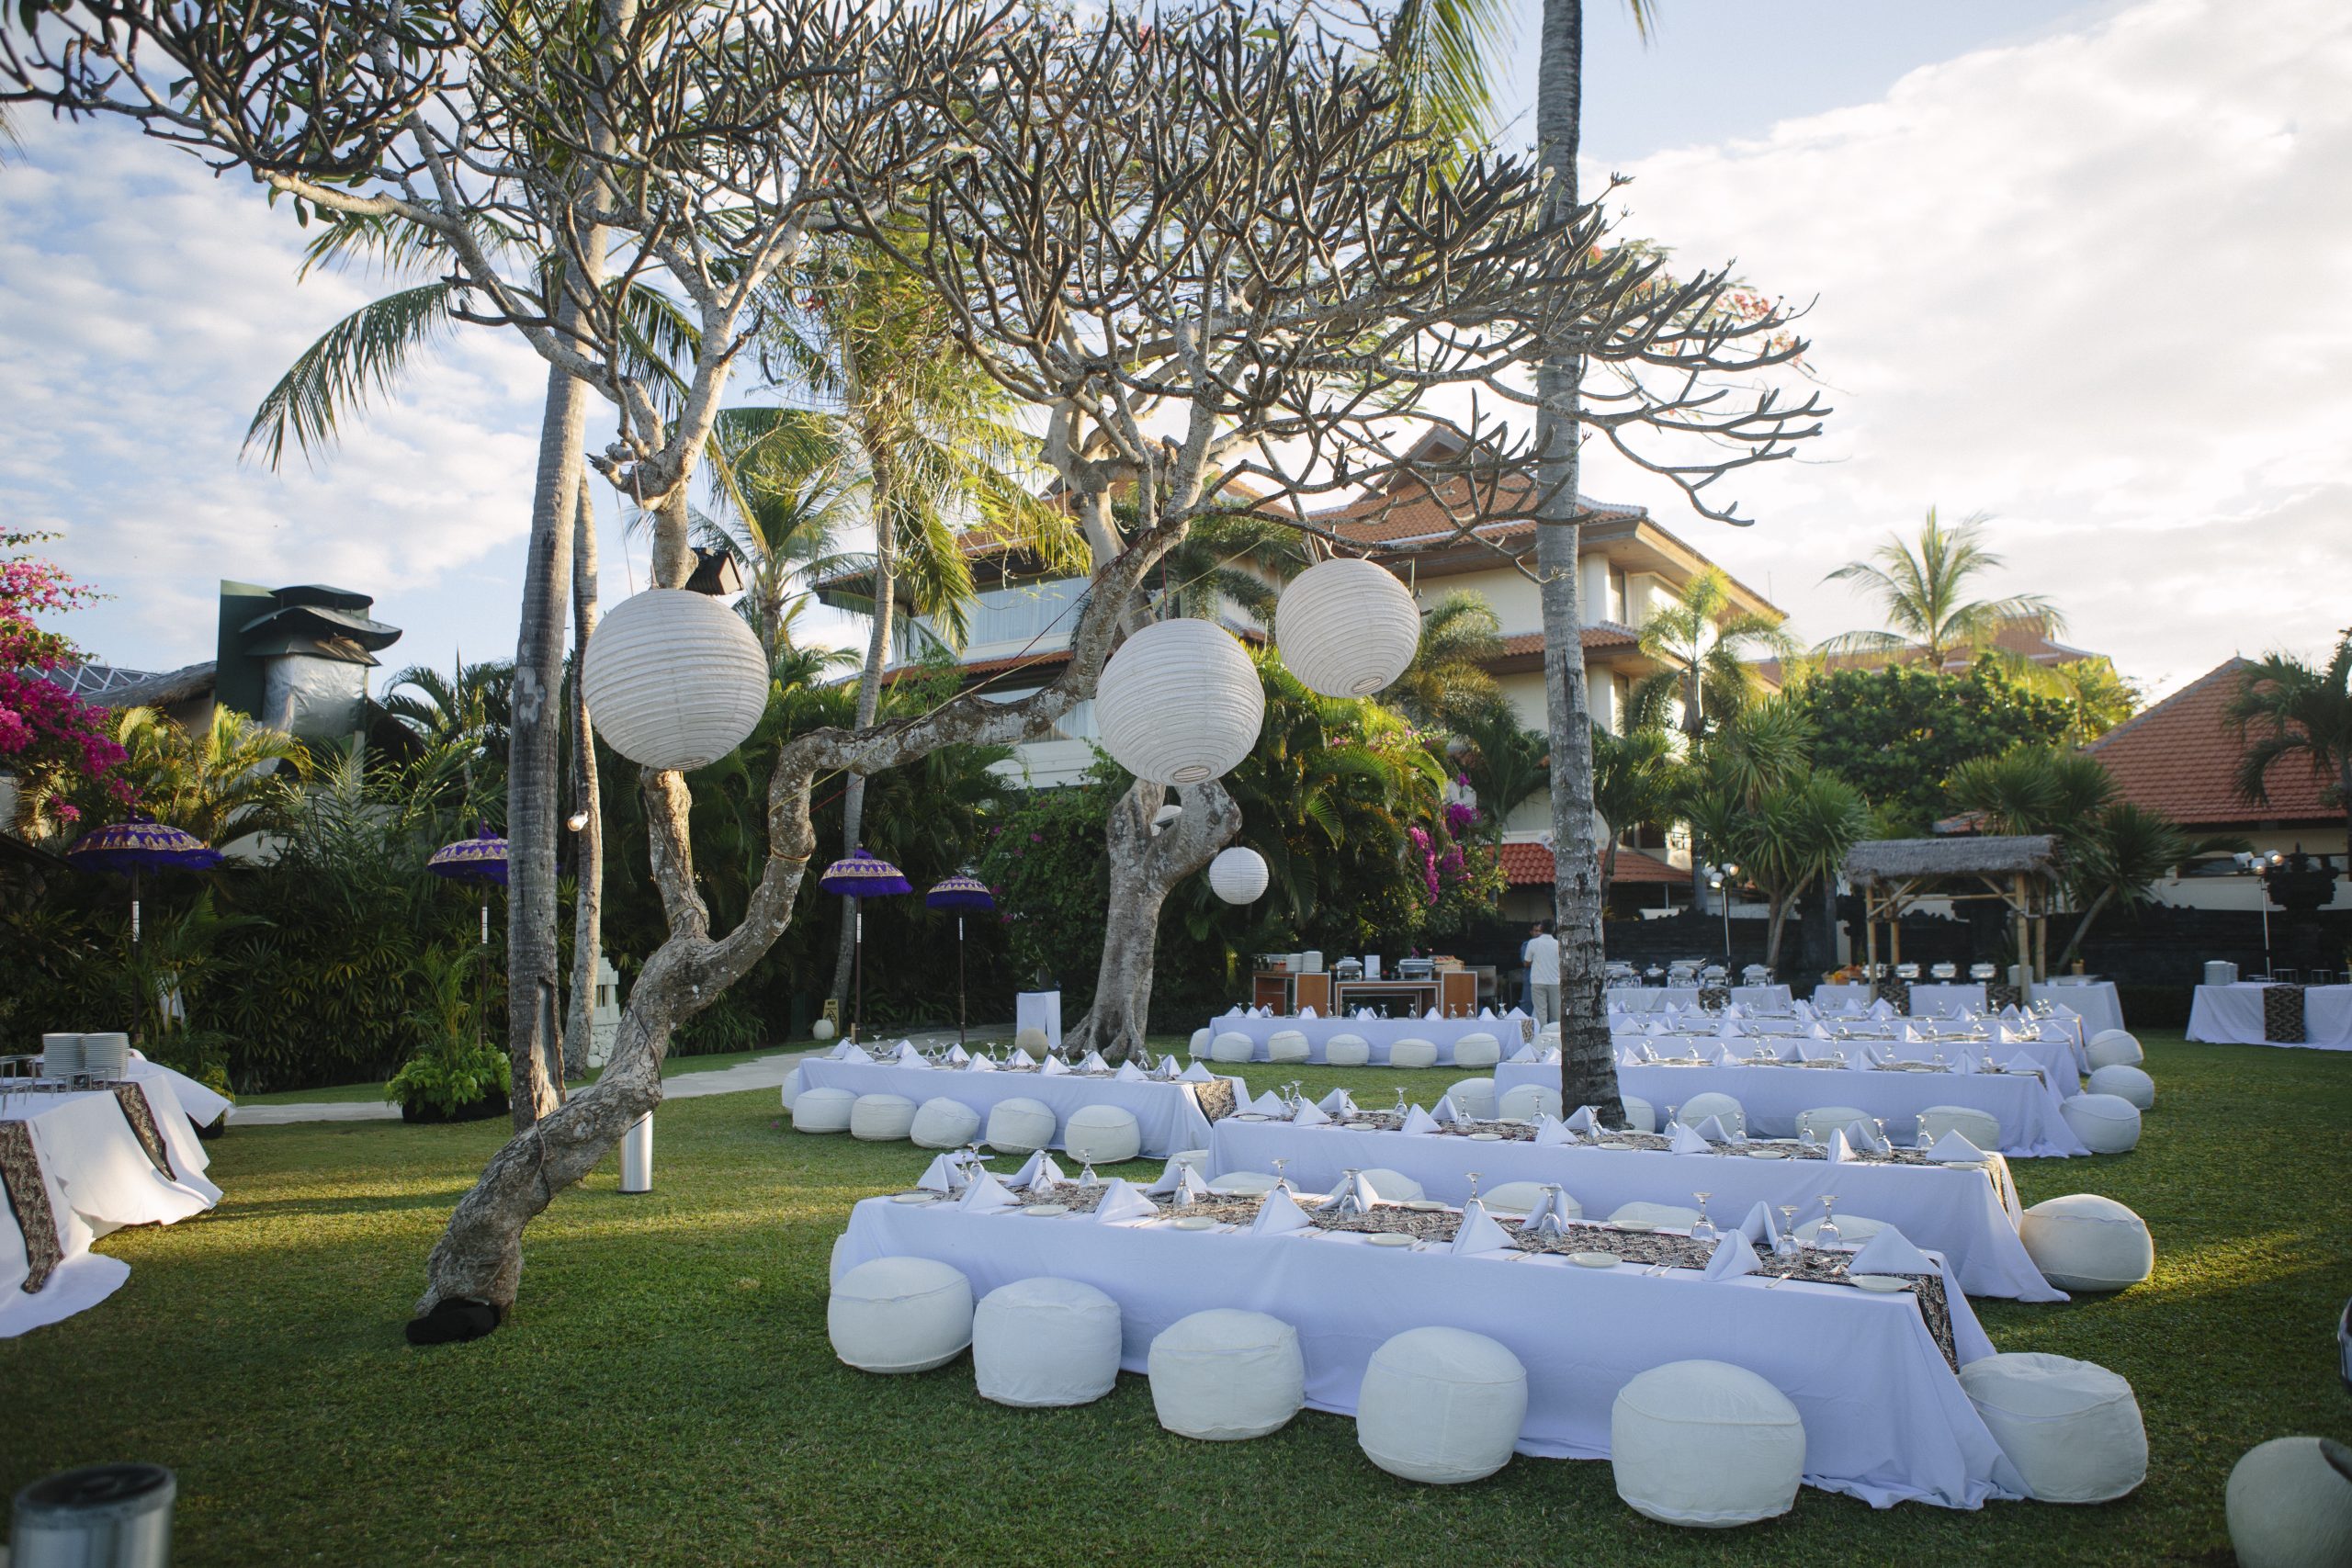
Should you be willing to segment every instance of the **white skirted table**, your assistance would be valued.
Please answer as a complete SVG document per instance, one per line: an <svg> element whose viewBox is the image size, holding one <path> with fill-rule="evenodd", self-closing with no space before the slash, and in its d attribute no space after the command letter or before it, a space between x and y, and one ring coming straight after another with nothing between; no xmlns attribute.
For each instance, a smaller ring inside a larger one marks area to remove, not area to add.
<svg viewBox="0 0 2352 1568"><path fill-rule="evenodd" d="M1458 1205L1469 1196L1468 1171L1478 1171L1482 1191L1513 1180L1555 1183L1597 1221L1628 1202L1645 1201L1692 1207L1695 1191L1707 1190L1709 1216L1724 1226L1739 1224L1757 1201L1794 1207L1796 1224L1822 1218L1821 1196L1833 1197L1836 1213L1894 1224L1912 1242L1942 1253L1954 1280L1967 1294L2039 1302L2065 1301L2032 1263L2018 1235L2019 1204L2004 1159L1995 1155L1990 1171L1950 1166L1672 1154L1657 1150L1571 1145L1540 1146L1528 1141L1481 1142L1451 1134L1414 1134L1228 1118L1217 1123L1211 1139L1211 1175L1245 1171L1272 1173L1276 1157L1287 1161L1283 1175L1308 1190L1329 1190L1347 1169L1392 1169L1419 1181L1430 1198Z"/></svg>
<svg viewBox="0 0 2352 1568"><path fill-rule="evenodd" d="M2264 996L2269 987L2262 983L2243 983L2228 986L2199 986L2195 989L2187 1038L2197 1043L2301 1046L2331 1050L2352 1050L2352 986L2312 987L2303 989L2304 1037L2301 1041L2278 1041L2267 1038Z"/></svg>
<svg viewBox="0 0 2352 1568"><path fill-rule="evenodd" d="M1805 1021L1748 1019L1723 1021L1701 1031L1650 1030L1622 1016L1611 1027L1619 1049L1646 1043L1660 1055L1690 1055L1694 1045L1703 1054L1728 1047L1736 1056L1751 1053L1758 1041L1770 1041L1776 1055L1786 1060L1805 1048L1816 1054L1840 1050L1857 1059L1871 1046L1900 1060L1931 1063L1939 1055L1951 1062L1963 1053L2006 1066L2022 1055L2044 1073L2062 1099L2082 1092L2081 1047L2075 1028L2062 1021L2040 1021L2046 1025L2026 1032L2014 1026L1986 1027L1984 1038L1928 1032L1928 1021L1903 1021L1875 1029L1842 1022L1815 1035ZM1919 1032L1920 1038L1905 1038L1906 1031Z"/></svg>
<svg viewBox="0 0 2352 1568"><path fill-rule="evenodd" d="M1200 1091L1208 1086L1188 1081L1134 1081L1079 1073L1048 1076L1035 1071L982 1071L889 1063L854 1063L813 1056L795 1069L806 1089L837 1088L857 1094L898 1094L920 1104L932 1098L946 1098L971 1108L985 1122L996 1103L1013 1097L1034 1099L1055 1112L1056 1131L1051 1146L1062 1147L1069 1114L1082 1107L1101 1104L1121 1107L1136 1117L1142 1154L1163 1158L1175 1152L1207 1146L1211 1119L1201 1104ZM1248 1095L1242 1079L1212 1079L1230 1084L1237 1102Z"/></svg>
<svg viewBox="0 0 2352 1568"><path fill-rule="evenodd" d="M2000 1122L2003 1154L2014 1158L2086 1156L2091 1152L2065 1122L2058 1091L2038 1076L1791 1066L1621 1065L1616 1071L1622 1092L1650 1101L1663 1119L1668 1106L1685 1104L1700 1093L1722 1093L1741 1102L1751 1135L1793 1136L1796 1116L1816 1107L1850 1106L1886 1122L1890 1136L1908 1141L1916 1134L1917 1113L1930 1106L1955 1105L1984 1111ZM1557 1089L1557 1069L1504 1062L1494 1072L1498 1095L1524 1082Z"/></svg>
<svg viewBox="0 0 2352 1568"><path fill-rule="evenodd" d="M1494 1036L1506 1057L1526 1043L1530 1032L1526 1016L1516 1010L1503 1017L1397 1019L1273 1017L1235 1011L1210 1019L1206 1024L1212 1035L1232 1032L1248 1036L1255 1044L1254 1061L1268 1061L1268 1040L1277 1032L1293 1030L1306 1037L1309 1063L1323 1063L1325 1043L1336 1034L1353 1034L1367 1042L1371 1066L1388 1066L1390 1046L1401 1039L1423 1039L1435 1045L1439 1066L1452 1066L1453 1043L1467 1034L1483 1033Z"/></svg>
<svg viewBox="0 0 2352 1568"><path fill-rule="evenodd" d="M122 1089L56 1094L15 1092L0 1097L0 1169L8 1200L0 1205L0 1338L56 1322L105 1300L129 1278L128 1264L89 1251L92 1241L124 1226L176 1222L212 1207L222 1194L205 1176L209 1161L170 1081L160 1073L141 1077Z"/></svg>
<svg viewBox="0 0 2352 1568"><path fill-rule="evenodd" d="M1059 1049L1062 1036L1060 1008L1061 994L1057 989L1051 991L1016 993L1016 1032L1035 1028L1045 1034L1049 1048Z"/></svg>
<svg viewBox="0 0 2352 1568"><path fill-rule="evenodd" d="M2104 1031L2127 1029L2114 982L2064 976L2054 977L2037 988L2037 995L2078 1015L2086 1036L2094 1036Z"/></svg>
<svg viewBox="0 0 2352 1568"><path fill-rule="evenodd" d="M1123 1368L1144 1373L1152 1339L1187 1314L1219 1307L1266 1313L1295 1327L1305 1364L1306 1404L1317 1410L1352 1416L1372 1355L1398 1332L1428 1326L1459 1327L1499 1341L1525 1366L1529 1398L1515 1450L1540 1458L1607 1458L1612 1404L1628 1381L1653 1367L1688 1359L1731 1359L1764 1377L1796 1404L1805 1426L1804 1481L1883 1507L1908 1499L1962 1509L2023 1495L2023 1483L1972 1404L1912 1297L1800 1282L1770 1289L1760 1277L1710 1281L1687 1269L1654 1276L1634 1266L1581 1269L1558 1257L1464 1256L1369 1246L1361 1235L1174 1230L1161 1221L1100 1222L1092 1215L975 1214L951 1205L899 1205L884 1197L857 1204L836 1260L844 1269L892 1255L935 1258L964 1272L976 1297L1013 1281L1048 1276L1093 1285L1120 1306ZM1963 1367L1993 1352L1964 1296L1947 1287L1956 1357Z"/></svg>

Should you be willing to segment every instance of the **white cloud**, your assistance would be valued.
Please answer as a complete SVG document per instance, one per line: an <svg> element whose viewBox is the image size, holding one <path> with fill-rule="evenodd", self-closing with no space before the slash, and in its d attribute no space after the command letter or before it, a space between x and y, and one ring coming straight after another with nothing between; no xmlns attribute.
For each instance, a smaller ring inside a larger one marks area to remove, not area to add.
<svg viewBox="0 0 2352 1568"><path fill-rule="evenodd" d="M1996 590L2049 592L2071 615L2073 643L2113 654L2128 672L2169 687L2242 650L2319 647L2351 618L2342 586L2352 562L2352 206L2343 196L2352 155L2352 13L2322 0L2150 0L2082 30L1966 56L1904 76L1883 101L1782 123L1760 140L1663 152L1633 166L1626 230L1668 243L1690 265L1729 259L1758 288L1820 301L1806 324L1836 415L1804 457L1737 480L1751 531L1701 524L1655 483L1596 457L1589 490L1649 500L1660 517L1792 611L1809 637L1871 623L1870 607L1819 577L1939 504L1947 518L1983 510L2009 568Z"/></svg>

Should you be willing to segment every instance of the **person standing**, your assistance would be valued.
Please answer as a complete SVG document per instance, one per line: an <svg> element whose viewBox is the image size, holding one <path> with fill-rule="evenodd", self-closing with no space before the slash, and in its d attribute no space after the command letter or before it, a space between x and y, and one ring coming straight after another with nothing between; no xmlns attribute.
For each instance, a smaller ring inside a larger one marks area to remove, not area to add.
<svg viewBox="0 0 2352 1568"><path fill-rule="evenodd" d="M1539 1030L1560 1021L1560 948L1549 921L1537 922L1522 950L1522 958L1527 967L1532 1003L1532 1012Z"/></svg>

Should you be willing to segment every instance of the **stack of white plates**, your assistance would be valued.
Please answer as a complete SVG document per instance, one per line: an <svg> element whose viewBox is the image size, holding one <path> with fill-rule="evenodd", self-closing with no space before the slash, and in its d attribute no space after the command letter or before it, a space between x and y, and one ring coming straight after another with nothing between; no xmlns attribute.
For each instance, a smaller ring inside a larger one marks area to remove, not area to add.
<svg viewBox="0 0 2352 1568"><path fill-rule="evenodd" d="M84 1036L78 1033L57 1032L43 1034L43 1077L53 1079L62 1079L86 1072Z"/></svg>
<svg viewBox="0 0 2352 1568"><path fill-rule="evenodd" d="M102 1032L81 1035L84 1070L95 1078L114 1083L127 1079L130 1046L127 1032Z"/></svg>

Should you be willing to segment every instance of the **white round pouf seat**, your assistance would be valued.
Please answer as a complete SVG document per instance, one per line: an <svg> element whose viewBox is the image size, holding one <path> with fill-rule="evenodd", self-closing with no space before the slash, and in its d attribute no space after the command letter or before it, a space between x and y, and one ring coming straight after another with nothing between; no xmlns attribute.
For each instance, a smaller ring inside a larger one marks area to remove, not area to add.
<svg viewBox="0 0 2352 1568"><path fill-rule="evenodd" d="M2061 1104L2061 1112L2070 1128L2094 1154L2120 1154L2135 1148L2141 1134L2141 1111L2127 1100L2111 1094L2086 1092L2067 1098Z"/></svg>
<svg viewBox="0 0 2352 1568"><path fill-rule="evenodd" d="M2100 1503L2121 1497L2136 1488L2146 1475L2148 1448L2141 1414L2131 1387L2123 1378L2095 1364L2041 1353L2005 1353L1979 1359L1960 1370L1961 1384L2035 1499L2055 1503Z"/></svg>
<svg viewBox="0 0 2352 1568"><path fill-rule="evenodd" d="M1543 1200L1544 1184L1533 1181L1512 1181L1500 1184L1480 1195L1489 1210L1498 1213L1527 1214ZM1581 1205L1571 1196L1563 1191L1562 1201L1566 1219L1582 1218Z"/></svg>
<svg viewBox="0 0 2352 1568"><path fill-rule="evenodd" d="M1053 1144L1057 1124L1054 1111L1041 1101L1026 1097L1014 1097L997 1102L988 1116L984 1142L1001 1154L1026 1155Z"/></svg>
<svg viewBox="0 0 2352 1568"><path fill-rule="evenodd" d="M796 1066L788 1075L781 1089L781 1102L784 1110L788 1113L792 1111L798 1096L805 1091L805 1074L800 1067Z"/></svg>
<svg viewBox="0 0 2352 1568"><path fill-rule="evenodd" d="M1097 1104L1081 1107L1071 1113L1063 1129L1063 1145L1072 1158L1088 1164L1117 1164L1136 1157L1140 1151L1140 1130L1134 1113L1114 1105Z"/></svg>
<svg viewBox="0 0 2352 1568"><path fill-rule="evenodd" d="M1799 1412L1771 1383L1747 1369L1715 1360L1686 1360L1650 1369L1629 1381L1613 1403L1611 1427L1611 1461L1617 1494L1634 1510L1661 1523L1725 1529L1777 1517L1792 1508L1804 1470L1806 1439Z"/></svg>
<svg viewBox="0 0 2352 1568"><path fill-rule="evenodd" d="M1270 1035L1267 1042L1268 1060L1274 1063L1296 1063L1307 1061L1310 1052L1309 1043L1304 1032L1295 1030L1281 1030Z"/></svg>
<svg viewBox="0 0 2352 1568"><path fill-rule="evenodd" d="M1253 1059L1256 1045L1249 1035L1237 1032L1227 1032L1216 1034L1210 1043L1209 1055L1212 1060L1223 1063L1247 1063Z"/></svg>
<svg viewBox="0 0 2352 1568"><path fill-rule="evenodd" d="M1157 1417L1163 1427L1181 1436L1212 1441L1239 1440L1266 1435L1287 1424L1303 1405L1305 1369L1296 1332L1290 1325L1261 1313L1214 1308L1182 1318L1152 1340L1148 1358L1148 1371Z"/></svg>
<svg viewBox="0 0 2352 1568"><path fill-rule="evenodd" d="M1035 1025L1017 1029L1014 1044L1017 1049L1029 1053L1033 1058L1040 1057L1051 1049L1051 1043L1045 1031Z"/></svg>
<svg viewBox="0 0 2352 1568"><path fill-rule="evenodd" d="M1810 1109L1801 1112L1795 1119L1795 1124L1800 1135L1809 1132L1816 1141L1826 1142L1831 1134L1856 1121L1871 1121L1869 1113L1858 1108L1847 1106L1826 1106Z"/></svg>
<svg viewBox="0 0 2352 1568"><path fill-rule="evenodd" d="M1432 1042L1416 1037L1405 1037L1393 1042L1389 1048L1389 1064L1392 1067L1423 1069L1437 1066L1438 1049Z"/></svg>
<svg viewBox="0 0 2352 1568"><path fill-rule="evenodd" d="M2086 1056L2092 1070L2108 1066L2140 1066L2144 1060L2144 1052L2136 1037L2127 1032L2118 1029L2102 1031L2092 1036L2086 1043Z"/></svg>
<svg viewBox="0 0 2352 1568"><path fill-rule="evenodd" d="M1639 1097L1621 1094L1621 1104L1628 1129L1654 1134L1657 1129L1657 1111L1651 1102Z"/></svg>
<svg viewBox="0 0 2352 1568"><path fill-rule="evenodd" d="M811 1134L836 1134L849 1131L856 1096L849 1090L836 1088L806 1089L797 1097L793 1108L793 1121L796 1131Z"/></svg>
<svg viewBox="0 0 2352 1568"><path fill-rule="evenodd" d="M1453 1046L1453 1066L1466 1069L1491 1068L1502 1059L1500 1043L1497 1036L1484 1032L1474 1032L1459 1037Z"/></svg>
<svg viewBox="0 0 2352 1568"><path fill-rule="evenodd" d="M1212 1037L1212 1032L1205 1027L1193 1032L1190 1041L1189 1054L1192 1058L1198 1059L1209 1055Z"/></svg>
<svg viewBox="0 0 2352 1568"><path fill-rule="evenodd" d="M1361 1176L1379 1199L1394 1202L1416 1202L1425 1201L1426 1195L1423 1186L1413 1178L1385 1168L1371 1168L1360 1171Z"/></svg>
<svg viewBox="0 0 2352 1568"><path fill-rule="evenodd" d="M2226 1519L2239 1568L2309 1568L2352 1563L2352 1481L2330 1463L2317 1437L2288 1437L2269 1440L2249 1450L2232 1470L2226 1491Z"/></svg>
<svg viewBox="0 0 2352 1568"><path fill-rule="evenodd" d="M990 1402L1022 1408L1087 1404L1107 1394L1116 1382L1122 1342L1121 1314L1114 1301L1100 1290L1079 1281L1048 1276L1013 1281L991 1292L979 1303L973 1318L971 1340L978 1393Z"/></svg>
<svg viewBox="0 0 2352 1568"><path fill-rule="evenodd" d="M1372 1355L1360 1387L1356 1436L1364 1455L1381 1469L1407 1480L1432 1484L1458 1484L1483 1479L1507 1465L1528 1409L1526 1369L1508 1348L1487 1337L1452 1327L1431 1326L1408 1330L1388 1339Z"/></svg>
<svg viewBox="0 0 2352 1568"><path fill-rule="evenodd" d="M1325 1043L1325 1064L1333 1066L1360 1066L1368 1065L1370 1058L1370 1043L1361 1035L1342 1032L1330 1036Z"/></svg>
<svg viewBox="0 0 2352 1568"><path fill-rule="evenodd" d="M2095 1194L2074 1194L2048 1200L2024 1210L2019 1222L2020 1238L2031 1260L2052 1284L2067 1291L2114 1292L2145 1281L2153 1271L2154 1243L2143 1220L2125 1205Z"/></svg>
<svg viewBox="0 0 2352 1568"><path fill-rule="evenodd" d="M1939 1140L1948 1132L1955 1131L1983 1152L1998 1152L2003 1145L1999 1118L1988 1112L1973 1107L1941 1105L1927 1107L1919 1114L1920 1130L1929 1141Z"/></svg>
<svg viewBox="0 0 2352 1568"><path fill-rule="evenodd" d="M1678 1118L1684 1126L1695 1129L1710 1117L1717 1118L1725 1131L1735 1135L1744 1134L1746 1128L1744 1108L1737 1100L1728 1095L1715 1092L1703 1092L1692 1097L1679 1107Z"/></svg>
<svg viewBox="0 0 2352 1568"><path fill-rule="evenodd" d="M2086 1082L2088 1092L2120 1098L2143 1112L2154 1108L2156 1089L2153 1078L2140 1067L2120 1063L2095 1067Z"/></svg>
<svg viewBox="0 0 2352 1568"><path fill-rule="evenodd" d="M909 1373L933 1370L955 1359L972 1341L974 1305L967 1277L947 1264L917 1257L893 1257L868 1261L846 1271L833 1285L828 1309L829 1338L840 1360L860 1371L883 1373Z"/></svg>
<svg viewBox="0 0 2352 1568"><path fill-rule="evenodd" d="M1491 1077L1471 1077L1458 1080L1450 1086L1446 1093L1461 1114L1474 1120L1491 1121L1498 1115L1498 1102L1494 1081Z"/></svg>
<svg viewBox="0 0 2352 1568"><path fill-rule="evenodd" d="M1498 1112L1504 1120L1534 1121L1544 1115L1560 1116L1563 1112L1563 1100L1558 1090L1536 1084L1521 1084L1503 1093L1498 1100Z"/></svg>
<svg viewBox="0 0 2352 1568"><path fill-rule="evenodd" d="M917 1110L909 1132L911 1142L918 1146L937 1149L960 1148L975 1140L982 1127L981 1118L976 1111L956 1100L941 1096L925 1100Z"/></svg>
<svg viewBox="0 0 2352 1568"><path fill-rule="evenodd" d="M854 1138L863 1141L898 1141L909 1138L916 1112L915 1103L906 1096L886 1093L870 1093L858 1096L852 1106L849 1132Z"/></svg>
<svg viewBox="0 0 2352 1568"><path fill-rule="evenodd" d="M1212 1193L1220 1196L1261 1196L1272 1190L1278 1179L1266 1173L1241 1171L1225 1174L1209 1180L1206 1185Z"/></svg>
<svg viewBox="0 0 2352 1568"><path fill-rule="evenodd" d="M1658 1229L1679 1230L1687 1229L1698 1220L1699 1213L1696 1209L1647 1201L1632 1201L1620 1206L1608 1216L1608 1223L1646 1224Z"/></svg>

